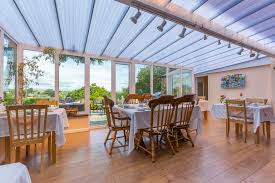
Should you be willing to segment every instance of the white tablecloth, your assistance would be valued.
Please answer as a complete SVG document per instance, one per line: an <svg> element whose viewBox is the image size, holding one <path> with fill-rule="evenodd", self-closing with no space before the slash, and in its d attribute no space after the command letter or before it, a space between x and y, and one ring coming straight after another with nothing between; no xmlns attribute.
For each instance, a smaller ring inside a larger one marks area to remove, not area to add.
<svg viewBox="0 0 275 183"><path fill-rule="evenodd" d="M116 106L114 106L114 110L118 111L127 115L131 120L130 125L129 144L128 151L129 153L134 150L134 142L135 134L137 133L138 129L142 129L150 127L150 110L143 111L139 111L136 109L127 109ZM198 132L202 131L201 130L202 120L201 111L199 106L195 106L192 115L190 125L191 128L198 129Z"/></svg>
<svg viewBox="0 0 275 183"><path fill-rule="evenodd" d="M3 183L31 183L31 179L28 171L26 166L20 163L12 163L14 164L9 164L0 166L0 182Z"/></svg>
<svg viewBox="0 0 275 183"><path fill-rule="evenodd" d="M67 115L65 109L61 108L57 109L53 110L55 111L50 111L48 112L47 123L47 131L55 131L56 135L56 145L59 147L64 145L66 141L64 133L64 128L65 128L69 127ZM10 136L9 135L9 130L6 113L2 112L4 113L0 113L0 137Z"/></svg>
<svg viewBox="0 0 275 183"><path fill-rule="evenodd" d="M247 106L247 117L253 119L253 130L255 134L256 132L258 127L260 127L261 122L267 121L274 122L275 122L274 112L272 106L270 105L262 105L257 106ZM226 112L226 108L225 104L214 104L212 107L211 111L212 115L216 118L222 119L226 119L227 117Z"/></svg>

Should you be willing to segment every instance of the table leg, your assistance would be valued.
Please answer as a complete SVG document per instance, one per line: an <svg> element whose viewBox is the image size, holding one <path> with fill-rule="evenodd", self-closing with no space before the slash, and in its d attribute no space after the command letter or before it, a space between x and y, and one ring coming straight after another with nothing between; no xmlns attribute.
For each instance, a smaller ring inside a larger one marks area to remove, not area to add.
<svg viewBox="0 0 275 183"><path fill-rule="evenodd" d="M270 139L270 121L267 121L265 127L266 125L266 130L267 138Z"/></svg>
<svg viewBox="0 0 275 183"><path fill-rule="evenodd" d="M207 111L203 111L204 119L207 120L208 116L208 115Z"/></svg>
<svg viewBox="0 0 275 183"><path fill-rule="evenodd" d="M260 140L260 128L258 127L255 135L256 139L255 137L255 143L258 144L259 144Z"/></svg>
<svg viewBox="0 0 275 183"><path fill-rule="evenodd" d="M55 165L56 162L56 134L54 130L52 133L52 160Z"/></svg>
<svg viewBox="0 0 275 183"><path fill-rule="evenodd" d="M10 141L10 137L5 137L5 163L11 163L11 154Z"/></svg>

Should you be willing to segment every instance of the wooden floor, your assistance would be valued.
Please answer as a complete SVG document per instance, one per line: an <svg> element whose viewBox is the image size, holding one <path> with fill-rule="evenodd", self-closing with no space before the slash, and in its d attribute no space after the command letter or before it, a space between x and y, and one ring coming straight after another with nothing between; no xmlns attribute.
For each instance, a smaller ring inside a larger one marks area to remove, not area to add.
<svg viewBox="0 0 275 183"><path fill-rule="evenodd" d="M32 180L35 183L49 182L54 183L71 182L75 183L96 182L108 183L157 182L178 182L182 183L187 182L214 182L221 183L230 182L234 183L241 182L258 182L262 183L271 182L275 182L275 125L272 124L271 139L269 143L263 138L260 145L254 145L254 135L249 134L248 143L244 143L241 137L235 137L234 133L234 129L231 129L231 136L228 140L225 136L225 122L214 120L209 116L208 121L203 121L203 133L195 137L194 133L195 145L193 149L189 143L181 144L179 151L176 155L171 155L171 153L164 150L158 154L158 158L156 163L152 163L150 157L142 151L135 151L127 156L127 149L115 150L112 156L109 156L103 144L104 139L107 131L103 129L87 132L67 135L67 140L66 144L63 148L58 150L57 157L57 163L54 165L47 165L44 176L39 174L39 155L30 157L25 163L28 167L31 174Z"/></svg>

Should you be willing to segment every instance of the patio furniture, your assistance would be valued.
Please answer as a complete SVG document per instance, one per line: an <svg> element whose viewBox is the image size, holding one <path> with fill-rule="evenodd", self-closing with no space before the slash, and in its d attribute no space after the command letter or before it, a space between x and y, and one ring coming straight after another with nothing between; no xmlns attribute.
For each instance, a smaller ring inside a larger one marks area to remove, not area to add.
<svg viewBox="0 0 275 183"><path fill-rule="evenodd" d="M1 165L0 166L0 181L4 183L30 183L32 182L27 167L21 163L11 163L13 164Z"/></svg>
<svg viewBox="0 0 275 183"><path fill-rule="evenodd" d="M174 103L173 98L169 97L160 97L162 98L152 100L149 102L149 106L151 110L150 121L150 125L148 128L140 129L137 135L137 143L136 145L138 150L140 148L151 155L152 161L153 162L155 162L156 156L156 144L157 146L162 143L162 139L165 138L166 142L168 142L169 146L172 150L172 154L176 154L173 146L171 142L171 137L174 137L173 136L172 132L171 134L169 128L173 117L174 107ZM149 147L147 148L142 142L143 137L148 137L150 141ZM148 135L144 135L144 133L146 134Z"/></svg>
<svg viewBox="0 0 275 183"><path fill-rule="evenodd" d="M179 146L179 140L182 139L186 139L183 135L182 135L181 130L185 130L187 135L187 140L188 140L191 142L193 148L194 146L194 144L192 139L190 135L190 122L193 111L194 106L195 102L192 98L184 96L175 99L175 113L173 121L171 125L173 134L175 136L176 146L177 150ZM179 138L179 136L180 134L181 136L181 138Z"/></svg>
<svg viewBox="0 0 275 183"><path fill-rule="evenodd" d="M137 102L142 102L144 99L144 97L140 95L136 94L128 94L130 95L126 96L124 103L130 104L139 103Z"/></svg>
<svg viewBox="0 0 275 183"><path fill-rule="evenodd" d="M17 105L15 106L6 106L7 115L10 135L8 147L9 152L9 162L11 162L11 155L14 149L16 149L16 161L19 161L20 157L20 146L29 146L33 144L41 144L41 161L40 172L42 173L44 170L44 160L45 146L46 140L51 141L51 133L46 131L47 123L47 119L48 105ZM51 156L51 145L49 142L48 147L49 158Z"/></svg>
<svg viewBox="0 0 275 183"><path fill-rule="evenodd" d="M37 100L36 103L36 105L46 105L50 106L53 105L54 106L58 106L58 101L52 100L53 101L47 100Z"/></svg>
<svg viewBox="0 0 275 183"><path fill-rule="evenodd" d="M124 147L128 146L128 139L129 123L130 119L127 117L121 117L118 112L115 112L113 111L114 103L112 100L105 96L104 97L104 104L107 118L107 122L109 131L105 140L104 144L105 146L108 140L112 140L111 149L110 147L109 153L111 156L113 148L117 148ZM124 138L124 144L122 144L118 139L120 138ZM119 132L123 132L123 136L119 136L118 138L117 133ZM114 144L116 140L117 140L120 145L118 146L114 146ZM113 133L113 137L111 138L108 137L112 134L110 133Z"/></svg>

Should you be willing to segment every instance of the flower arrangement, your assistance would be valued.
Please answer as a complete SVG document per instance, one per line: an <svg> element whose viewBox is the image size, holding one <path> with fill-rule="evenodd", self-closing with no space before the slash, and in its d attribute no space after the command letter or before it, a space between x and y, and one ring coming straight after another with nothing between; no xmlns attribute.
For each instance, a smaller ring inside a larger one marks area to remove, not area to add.
<svg viewBox="0 0 275 183"><path fill-rule="evenodd" d="M221 95L220 98L220 103L224 103L226 98L226 96L225 95Z"/></svg>

